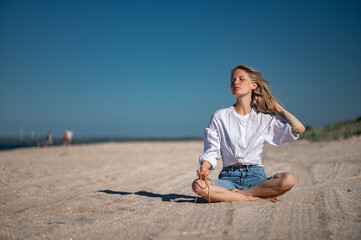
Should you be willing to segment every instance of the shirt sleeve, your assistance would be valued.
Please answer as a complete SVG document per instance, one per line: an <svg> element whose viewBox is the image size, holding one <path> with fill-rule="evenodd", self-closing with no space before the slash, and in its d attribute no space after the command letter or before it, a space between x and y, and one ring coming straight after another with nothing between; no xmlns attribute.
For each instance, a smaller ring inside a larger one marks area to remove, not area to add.
<svg viewBox="0 0 361 240"><path fill-rule="evenodd" d="M299 135L295 136L292 134L291 127L284 118L278 115L274 115L274 117L270 124L269 128L266 135L266 139L265 139L268 143L272 145L279 146L284 143L287 142L292 142L296 141L299 137Z"/></svg>
<svg viewBox="0 0 361 240"><path fill-rule="evenodd" d="M207 161L212 165L211 170L215 169L217 165L218 160L220 160L221 156L220 143L220 139L217 127L216 119L213 117L210 123L209 127L204 130L204 152L202 156L200 156L199 161L200 165L203 161Z"/></svg>

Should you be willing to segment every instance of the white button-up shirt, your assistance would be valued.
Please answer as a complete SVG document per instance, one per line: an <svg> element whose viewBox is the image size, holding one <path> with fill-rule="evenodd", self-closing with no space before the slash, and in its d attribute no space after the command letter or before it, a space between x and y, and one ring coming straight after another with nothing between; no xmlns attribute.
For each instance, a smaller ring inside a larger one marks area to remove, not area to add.
<svg viewBox="0 0 361 240"><path fill-rule="evenodd" d="M247 115L242 116L237 113L232 105L231 107L219 110L214 113L211 119L209 126L204 132L204 153L199 159L200 163L205 160L211 163L212 169L216 168L218 160L223 159L223 167L230 166L239 163L243 165L253 165L262 166L261 154L263 150L263 145L265 141L273 145L278 146L285 142L297 141L298 137L292 134L290 126L285 119L278 115L265 114L257 111L257 108L252 108L251 112Z"/></svg>

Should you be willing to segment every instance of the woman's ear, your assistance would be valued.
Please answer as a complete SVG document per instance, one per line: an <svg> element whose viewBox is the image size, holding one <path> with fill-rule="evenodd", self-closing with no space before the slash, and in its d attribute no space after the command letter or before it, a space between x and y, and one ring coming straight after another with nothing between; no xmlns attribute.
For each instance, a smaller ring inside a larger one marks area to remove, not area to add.
<svg viewBox="0 0 361 240"><path fill-rule="evenodd" d="M252 89L254 90L258 87L258 83L254 82L252 82Z"/></svg>

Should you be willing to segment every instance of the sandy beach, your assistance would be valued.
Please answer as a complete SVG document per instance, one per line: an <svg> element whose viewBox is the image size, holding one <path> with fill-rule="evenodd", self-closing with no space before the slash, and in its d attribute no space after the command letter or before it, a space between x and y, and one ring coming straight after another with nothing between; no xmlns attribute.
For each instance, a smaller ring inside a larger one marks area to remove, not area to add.
<svg viewBox="0 0 361 240"><path fill-rule="evenodd" d="M251 239L361 239L361 137L354 137L346 140L326 142L312 142L302 141L277 147L265 145L263 158L266 174L270 175L275 172L290 171L296 175L297 182L294 188L276 203L263 201L253 202L209 203L199 198L195 201L195 195L190 186L195 177L198 166L198 157L202 154L203 143L199 141L185 142L160 142L114 143L45 148L26 148L0 152L0 239ZM210 175L216 179L221 166Z"/></svg>

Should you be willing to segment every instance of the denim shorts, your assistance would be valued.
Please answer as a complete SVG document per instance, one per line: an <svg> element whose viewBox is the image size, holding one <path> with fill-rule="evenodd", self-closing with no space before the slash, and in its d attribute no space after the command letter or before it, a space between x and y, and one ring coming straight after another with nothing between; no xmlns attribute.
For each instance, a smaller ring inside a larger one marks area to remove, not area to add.
<svg viewBox="0 0 361 240"><path fill-rule="evenodd" d="M236 188L240 190L244 190L255 186L267 180L273 178L271 177L267 178L263 167L259 166L250 166L241 165L235 166L224 167L219 175L219 180L214 179L210 179L214 185L221 186L226 188L232 190Z"/></svg>

